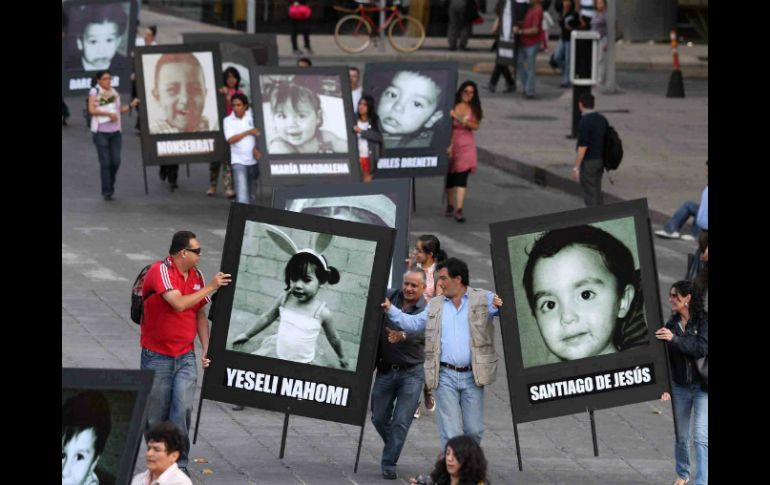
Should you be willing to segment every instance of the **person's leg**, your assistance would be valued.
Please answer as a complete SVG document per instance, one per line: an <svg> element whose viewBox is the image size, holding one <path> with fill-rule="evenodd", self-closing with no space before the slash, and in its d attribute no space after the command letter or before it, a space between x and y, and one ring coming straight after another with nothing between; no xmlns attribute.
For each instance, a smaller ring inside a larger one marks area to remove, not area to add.
<svg viewBox="0 0 770 485"><path fill-rule="evenodd" d="M211 162L209 165L209 174L210 186L207 192L207 195L213 195L216 191L220 171L221 163L219 162Z"/></svg>
<svg viewBox="0 0 770 485"><path fill-rule="evenodd" d="M681 386L672 381L672 390L671 394L676 415L676 435L675 449L676 471L678 477L684 480L689 480L690 476L690 467L689 444L691 413L693 405L693 397L688 386Z"/></svg>
<svg viewBox="0 0 770 485"><path fill-rule="evenodd" d="M467 46L471 31L472 25L470 21L464 20L464 23L461 28L460 31L459 48L464 50L467 49Z"/></svg>
<svg viewBox="0 0 770 485"><path fill-rule="evenodd" d="M463 433L472 437L480 444L483 433L484 393L484 388L475 384L472 372L462 373L462 390L460 396L460 404L462 412L463 422Z"/></svg>
<svg viewBox="0 0 770 485"><path fill-rule="evenodd" d="M522 80L525 84L524 94L528 96L535 96L536 78L536 57L539 46L537 43L536 45L523 48L525 54L527 67L526 74L526 80Z"/></svg>
<svg viewBox="0 0 770 485"><path fill-rule="evenodd" d="M110 139L110 190L110 194L114 194L116 175L119 169L121 162L122 136L121 132L112 133Z"/></svg>
<svg viewBox="0 0 770 485"><path fill-rule="evenodd" d="M563 55L564 57L564 65L562 75L562 86L565 87L569 86L571 84L570 77L570 62L571 46L570 41L564 41L563 43L565 46Z"/></svg>
<svg viewBox="0 0 770 485"><path fill-rule="evenodd" d="M580 184L583 190L584 202L588 207L602 204L603 200L601 192L601 178L603 174L603 164L601 160L584 160L580 166Z"/></svg>
<svg viewBox="0 0 770 485"><path fill-rule="evenodd" d="M391 428L391 422L396 394L396 382L394 378L395 372L391 371L383 374L378 368L371 396L371 418L374 426L384 443L381 465L382 472L386 471L386 467L389 462L386 458L388 454L389 447L392 447Z"/></svg>
<svg viewBox="0 0 770 485"><path fill-rule="evenodd" d="M249 204L248 178L247 173L248 167L238 163L232 165L232 167L234 178L234 182L236 193L236 201L240 203Z"/></svg>
<svg viewBox="0 0 770 485"><path fill-rule="evenodd" d="M172 190L178 187L177 183L178 179L179 165L175 164L166 166L166 171L169 182Z"/></svg>
<svg viewBox="0 0 770 485"><path fill-rule="evenodd" d="M101 191L102 196L111 195L111 191L112 189L110 183L111 178L110 173L110 158L109 141L106 133L98 132L93 133L93 140L96 147L100 169Z"/></svg>
<svg viewBox="0 0 770 485"><path fill-rule="evenodd" d="M457 42L462 21L463 15L463 10L450 9L449 13L448 38L449 50L456 50L457 46Z"/></svg>
<svg viewBox="0 0 770 485"><path fill-rule="evenodd" d="M678 232L684 225L691 216L694 221L697 216L699 205L697 202L687 201L681 205L664 226L664 230L668 233Z"/></svg>
<svg viewBox="0 0 770 485"><path fill-rule="evenodd" d="M175 371L173 383L173 388L169 413L169 421L176 425L179 430L183 435L183 450L177 463L179 467L187 467L190 448L189 430L191 422L197 378L196 356L193 350L185 354L175 358L174 363Z"/></svg>
<svg viewBox="0 0 770 485"><path fill-rule="evenodd" d="M257 188L257 183L259 176L260 172L259 168L259 164L257 164L249 167L249 183L250 199L250 203L254 204L256 200Z"/></svg>
<svg viewBox="0 0 770 485"><path fill-rule="evenodd" d="M488 83L488 87L490 87L491 92L495 86L496 86L500 76L502 74L502 70L503 66L500 64L495 64L492 74Z"/></svg>
<svg viewBox="0 0 770 485"><path fill-rule="evenodd" d="M141 352L140 369L144 370L146 369L155 370L152 387L148 399L148 404L147 419L145 425L145 432L149 431L151 428L161 422L168 420L171 398L173 379L174 359L170 357L142 348Z"/></svg>
<svg viewBox="0 0 770 485"><path fill-rule="evenodd" d="M708 393L701 390L699 385L695 385L694 394L694 435L696 466L695 485L706 485L708 482Z"/></svg>
<svg viewBox="0 0 770 485"><path fill-rule="evenodd" d="M527 74L525 68L525 59L526 57L524 48L520 47L517 43L517 51L515 55L516 59L516 66L514 79L517 77L519 77L523 89L525 85Z"/></svg>
<svg viewBox="0 0 770 485"><path fill-rule="evenodd" d="M395 471L405 440L413 419L415 410L418 404L424 381L424 372L423 365L417 365L410 369L397 372L396 402L390 427L390 438L385 447L382 461L383 471Z"/></svg>
<svg viewBox="0 0 770 485"><path fill-rule="evenodd" d="M310 45L309 34L310 36L310 24L308 20L304 20L306 21L302 21L302 31L304 46L307 51L312 54L313 52Z"/></svg>
<svg viewBox="0 0 770 485"><path fill-rule="evenodd" d="M436 391L436 399L437 403L436 416L437 427L439 434L441 449L445 449L448 440L462 433L461 423L460 394L458 372L450 369L439 368L439 382Z"/></svg>
<svg viewBox="0 0 770 485"><path fill-rule="evenodd" d="M297 20L292 20L292 24L291 39L292 47L294 54L300 53L297 43L297 38L299 31L299 26Z"/></svg>

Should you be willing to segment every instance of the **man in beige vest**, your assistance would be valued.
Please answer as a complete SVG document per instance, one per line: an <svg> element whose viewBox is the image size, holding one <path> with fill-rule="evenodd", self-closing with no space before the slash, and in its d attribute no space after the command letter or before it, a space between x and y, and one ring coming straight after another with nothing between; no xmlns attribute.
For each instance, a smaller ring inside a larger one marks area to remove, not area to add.
<svg viewBox="0 0 770 485"><path fill-rule="evenodd" d="M468 266L458 258L450 258L436 264L437 284L444 292L441 296L434 297L423 311L415 315L404 314L387 299L381 305L394 325L409 332L425 332L425 379L429 388L436 391L437 408L436 413L441 445L443 450L448 440L460 434L468 434L480 443L483 432L483 422L484 386L495 382L498 358L494 346L494 330L491 317L497 316L502 300L495 294L489 291L469 287Z"/></svg>

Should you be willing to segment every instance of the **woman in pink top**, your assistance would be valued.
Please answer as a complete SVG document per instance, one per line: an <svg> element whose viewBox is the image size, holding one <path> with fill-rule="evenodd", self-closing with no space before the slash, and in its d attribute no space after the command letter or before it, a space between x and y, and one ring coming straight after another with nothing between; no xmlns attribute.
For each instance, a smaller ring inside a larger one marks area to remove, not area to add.
<svg viewBox="0 0 770 485"><path fill-rule="evenodd" d="M220 169L223 165L223 185L225 189L225 195L229 198L235 198L235 193L233 186L232 167L230 160L222 162L210 162L210 186L207 192L207 196L215 195L217 186ZM231 66L224 70L223 74L224 80L224 86L219 88L219 92L225 95L225 100L226 116L229 116L232 112L231 98L234 93L243 94L240 88L241 79L240 74L235 68Z"/></svg>
<svg viewBox="0 0 770 485"><path fill-rule="evenodd" d="M455 107L450 113L453 119L452 132L452 140L448 149L449 157L449 166L446 182L447 198L446 217L454 217L457 222L466 222L463 213L463 206L469 173L475 173L477 165L477 151L475 139L473 132L479 128L483 114L476 84L471 81L465 81L459 88L456 94Z"/></svg>
<svg viewBox="0 0 770 485"><path fill-rule="evenodd" d="M121 162L121 148L122 142L120 113L126 113L133 107L138 106L139 100L135 98L131 102L129 106L122 106L119 94L112 87L111 81L112 77L108 70L103 70L98 72L92 82L93 86L89 93L88 111L91 116L91 129L96 147L100 166L101 190L104 201L111 201L114 193L115 178Z"/></svg>

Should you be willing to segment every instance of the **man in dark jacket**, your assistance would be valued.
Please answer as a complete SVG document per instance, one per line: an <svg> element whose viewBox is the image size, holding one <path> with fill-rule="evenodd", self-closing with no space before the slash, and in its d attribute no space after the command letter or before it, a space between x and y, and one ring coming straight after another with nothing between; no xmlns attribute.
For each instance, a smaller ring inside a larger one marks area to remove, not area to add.
<svg viewBox="0 0 770 485"><path fill-rule="evenodd" d="M582 115L578 125L577 134L577 151L573 175L576 181L579 181L582 188L586 206L603 205L603 198L601 185L604 167L603 158L606 134L609 124L604 116L594 111L594 96L589 93L585 93L579 97L578 105Z"/></svg>

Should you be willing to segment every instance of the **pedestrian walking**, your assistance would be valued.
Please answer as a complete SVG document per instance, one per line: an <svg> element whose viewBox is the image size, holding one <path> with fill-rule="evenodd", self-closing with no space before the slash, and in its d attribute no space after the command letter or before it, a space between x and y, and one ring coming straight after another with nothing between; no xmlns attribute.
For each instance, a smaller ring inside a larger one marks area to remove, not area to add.
<svg viewBox="0 0 770 485"><path fill-rule="evenodd" d="M601 189L601 185L604 168L603 158L605 137L609 124L606 118L594 110L595 101L594 96L589 93L584 93L579 97L578 105L581 115L577 131L577 144L575 165L573 169L573 176L581 185L586 206L603 205L603 195Z"/></svg>
<svg viewBox="0 0 770 485"><path fill-rule="evenodd" d="M376 113L374 98L370 95L366 94L361 97L358 104L356 116L357 120L353 130L356 134L357 138L362 181L367 183L372 181L374 172L376 169L377 163L383 152L383 137L379 127L379 119Z"/></svg>
<svg viewBox="0 0 770 485"><path fill-rule="evenodd" d="M472 23L476 13L476 6L474 0L449 0L448 5L449 20L448 29L448 42L450 51L456 51L459 45L459 50L468 50L467 46L471 31Z"/></svg>
<svg viewBox="0 0 770 485"><path fill-rule="evenodd" d="M461 223L466 221L463 211L469 173L475 173L478 163L478 158L475 137L473 132L479 128L483 113L476 84L472 81L464 81L456 93L454 109L449 112L452 117L452 136L449 148L449 166L446 180L447 204L445 215L449 217L454 216L456 221Z"/></svg>
<svg viewBox="0 0 770 485"><path fill-rule="evenodd" d="M598 68L598 74L597 87L603 87L606 82L607 56L608 46L606 11L606 4L605 0L595 0L594 6L595 8L593 17L591 18L590 27L591 31L597 32L600 36L598 50L598 58L597 62Z"/></svg>
<svg viewBox="0 0 770 485"><path fill-rule="evenodd" d="M543 16L543 10L541 6L541 0L530 0L530 7L527 12L521 25L514 25L513 29L514 33L520 35L520 49L517 58L517 73L521 73L521 80L525 98L530 99L534 98L535 94L536 80L536 56L540 47Z"/></svg>
<svg viewBox="0 0 770 485"><path fill-rule="evenodd" d="M693 241L697 239L701 231L708 231L708 186L707 184L702 193L700 204L692 201L687 201L682 204L664 226L663 229L655 231L656 236L669 239L681 239L685 241ZM693 217L693 223L691 229L690 234L679 234L681 229L690 217ZM708 159L706 162L706 177L708 181Z"/></svg>
<svg viewBox="0 0 770 485"><path fill-rule="evenodd" d="M221 168L223 175L223 185L225 189L225 196L228 198L234 198L236 194L233 188L233 169L230 161L226 160L222 162L211 162L209 166L210 178L210 185L206 195L211 196L216 193L219 175ZM236 94L243 94L240 88L241 78L240 74L236 68L231 66L224 70L223 75L224 84L218 91L225 95L225 100L226 116L230 116L233 111L231 100L232 96Z"/></svg>
<svg viewBox="0 0 770 485"><path fill-rule="evenodd" d="M496 18L492 28L492 34L496 39L495 43L500 40L507 41L513 40L513 0L499 0L495 8ZM500 75L504 77L506 85L504 92L506 93L515 91L516 87L515 81L511 75L508 65L496 62L490 79L486 86L490 92L495 92Z"/></svg>
<svg viewBox="0 0 770 485"><path fill-rule="evenodd" d="M560 86L566 88L571 86L570 74L571 36L572 31L579 27L579 17L577 11L575 10L573 0L563 0L561 4L562 6L562 11L559 22L561 33L560 42L554 54L551 58L550 66L561 69L562 73L562 80Z"/></svg>
<svg viewBox="0 0 770 485"><path fill-rule="evenodd" d="M289 8L288 15L292 22L291 43L292 41L293 54L300 57L306 53L311 55L315 54L310 45L309 37L311 24L309 20L312 14L311 6L307 5L306 0L294 0ZM297 42L297 37L301 32L304 42L305 52L299 49Z"/></svg>
<svg viewBox="0 0 770 485"><path fill-rule="evenodd" d="M230 147L232 169L234 176L237 196L236 201L240 203L251 204L255 198L254 185L259 176L259 163L260 153L256 146L256 139L260 134L260 130L255 127L252 110L250 109L247 96L241 93L236 93L231 96L232 112L224 121L224 135Z"/></svg>

